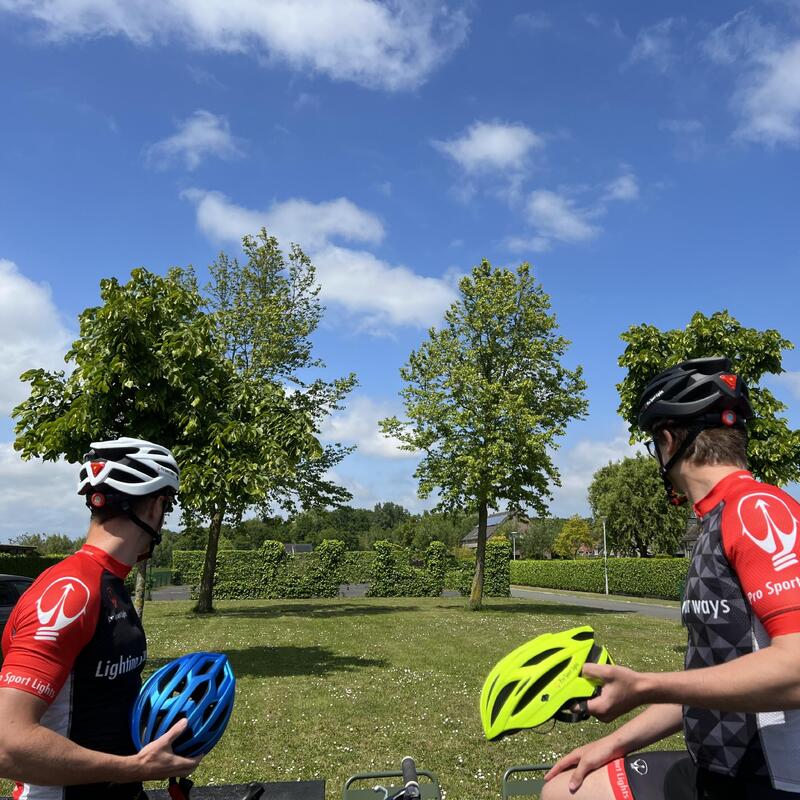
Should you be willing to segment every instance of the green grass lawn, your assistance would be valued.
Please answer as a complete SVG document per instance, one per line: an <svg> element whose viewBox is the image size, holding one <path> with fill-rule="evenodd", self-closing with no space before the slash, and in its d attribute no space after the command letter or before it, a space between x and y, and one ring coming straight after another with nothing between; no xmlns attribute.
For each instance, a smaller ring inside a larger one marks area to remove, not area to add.
<svg viewBox="0 0 800 800"><path fill-rule="evenodd" d="M194 774L197 784L324 778L328 781L327 798L339 798L344 779L354 772L393 768L406 753L415 756L419 767L436 772L448 797L454 800L498 800L501 774L510 765L554 760L577 745L602 735L608 728L596 721L572 725L561 724L548 733L524 732L495 744L484 741L477 708L482 682L495 661L520 643L541 633L591 623L618 663L643 671L681 669L685 636L679 625L642 616L511 599L489 601L481 613L468 612L463 599L435 599L343 599L296 601L230 601L217 603L217 614L203 618L191 614L189 602L150 602L143 617L149 640L148 673L172 658L193 650L207 649L227 652L237 677L237 703L225 737ZM681 747L677 737L667 745Z"/></svg>

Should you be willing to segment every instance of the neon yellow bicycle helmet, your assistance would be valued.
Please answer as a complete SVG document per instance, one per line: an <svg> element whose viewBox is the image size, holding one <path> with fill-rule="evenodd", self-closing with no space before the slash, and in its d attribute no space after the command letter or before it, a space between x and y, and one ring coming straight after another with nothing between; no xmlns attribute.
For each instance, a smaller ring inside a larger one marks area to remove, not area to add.
<svg viewBox="0 0 800 800"><path fill-rule="evenodd" d="M562 721L575 722L588 718L585 701L599 693L599 682L580 677L584 663L613 664L613 660L604 646L596 644L594 632L590 626L581 626L563 632L543 634L518 647L499 661L488 675L481 692L480 711L486 739L492 740L543 724L552 718Z"/></svg>

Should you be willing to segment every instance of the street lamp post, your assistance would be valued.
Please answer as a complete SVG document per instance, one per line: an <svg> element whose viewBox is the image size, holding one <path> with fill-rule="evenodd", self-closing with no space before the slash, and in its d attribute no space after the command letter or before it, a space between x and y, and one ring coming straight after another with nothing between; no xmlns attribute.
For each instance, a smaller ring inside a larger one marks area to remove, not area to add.
<svg viewBox="0 0 800 800"><path fill-rule="evenodd" d="M606 520L607 519L603 518L603 544L604 566L605 595L609 595L608 578L607 553L606 532Z"/></svg>

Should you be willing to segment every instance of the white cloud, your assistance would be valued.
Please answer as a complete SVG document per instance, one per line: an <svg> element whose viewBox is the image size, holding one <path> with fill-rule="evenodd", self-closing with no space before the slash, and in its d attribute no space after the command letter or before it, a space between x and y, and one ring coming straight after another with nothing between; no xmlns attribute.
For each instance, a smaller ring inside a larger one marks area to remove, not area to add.
<svg viewBox="0 0 800 800"><path fill-rule="evenodd" d="M13 537L26 533L64 533L73 538L85 535L88 524L88 512L81 497L77 495L77 467L63 461L45 462L37 460L23 461L13 449L11 442L0 442L0 482L3 488L3 512L0 516L0 541L6 542Z"/></svg>
<svg viewBox="0 0 800 800"><path fill-rule="evenodd" d="M449 280L422 276L403 266L392 266L368 253L331 245L314 253L323 299L336 302L351 313L363 316L362 329L375 333L382 333L385 325L407 325L423 328L438 323L446 308L458 298Z"/></svg>
<svg viewBox="0 0 800 800"><path fill-rule="evenodd" d="M675 18L668 18L640 30L636 37L627 63L651 63L659 72L666 73L675 61L676 56L674 50L673 37L675 29L682 21Z"/></svg>
<svg viewBox="0 0 800 800"><path fill-rule="evenodd" d="M771 54L762 65L757 66L750 76L743 79L733 101L743 120L736 133L739 138L771 145L785 144L790 145L800 145L800 39Z"/></svg>
<svg viewBox="0 0 800 800"><path fill-rule="evenodd" d="M638 182L634 174L629 172L620 176L608 184L604 199L607 201L630 201L639 198L639 191Z"/></svg>
<svg viewBox="0 0 800 800"><path fill-rule="evenodd" d="M759 58L764 54L776 49L780 43L777 30L769 25L765 25L751 9L738 12L732 19L712 30L702 44L702 49L706 56L716 63L723 65L731 65L744 58Z"/></svg>
<svg viewBox="0 0 800 800"><path fill-rule="evenodd" d="M26 370L39 367L50 369L65 368L63 357L68 349L72 339L52 301L50 290L46 284L38 284L25 277L13 262L0 259L0 415L8 415L13 407L28 395L28 385L19 381L19 375Z"/></svg>
<svg viewBox="0 0 800 800"><path fill-rule="evenodd" d="M530 196L527 206L528 221L538 230L544 239L554 239L566 242L578 242L593 238L599 234L601 229L589 221L596 214L590 209L582 209L577 207L571 198L548 190L536 190Z"/></svg>
<svg viewBox="0 0 800 800"><path fill-rule="evenodd" d="M736 85L731 100L732 109L741 120L734 134L738 139L772 145L800 145L800 39L791 39L775 26L763 23L753 11L749 9L738 13L730 20L713 30L703 43L703 51L710 60L736 71Z"/></svg>
<svg viewBox="0 0 800 800"><path fill-rule="evenodd" d="M667 119L659 121L659 129L678 134L696 134L702 132L704 128L703 123L695 119Z"/></svg>
<svg viewBox="0 0 800 800"><path fill-rule="evenodd" d="M266 210L252 210L236 205L219 192L190 189L181 195L196 204L198 225L207 236L216 240L239 242L245 233L254 233L264 226L282 242L297 242L305 249L314 249L324 245L332 238L377 244L384 238L384 226L378 217L360 208L345 198L315 204L306 200L296 198L274 203Z"/></svg>
<svg viewBox="0 0 800 800"><path fill-rule="evenodd" d="M188 0L0 0L0 8L41 23L48 37L58 40L122 35L139 45L163 44L178 40L195 49L250 54L261 61L276 60L295 69L323 73L334 79L351 81L365 86L395 90L413 88L420 84L465 41L469 27L466 15L435 0L395 0L390 3L369 0Z"/></svg>
<svg viewBox="0 0 800 800"><path fill-rule="evenodd" d="M574 197L565 191L535 190L528 196L525 206L526 221L534 229L534 233L509 237L504 244L511 250L518 253L527 250L542 252L550 249L554 241L566 243L576 243L590 240L598 236L604 229L596 222L607 213L609 203L634 201L639 197L638 179L629 169L603 187L595 187L601 193L591 202L583 206L578 205Z"/></svg>
<svg viewBox="0 0 800 800"><path fill-rule="evenodd" d="M543 11L533 11L535 12L521 13L516 15L513 20L514 26L524 30L535 32L548 29L552 27L552 22L549 16Z"/></svg>
<svg viewBox="0 0 800 800"><path fill-rule="evenodd" d="M348 445L357 445L358 451L361 455L392 459L418 458L420 454L401 450L399 439L384 437L378 426L378 421L396 413L396 409L385 403L377 402L368 397L354 397L349 403L345 411L332 415L326 419L321 435L322 439L328 442L338 442Z"/></svg>
<svg viewBox="0 0 800 800"><path fill-rule="evenodd" d="M206 157L213 156L226 160L238 158L243 155L237 141L231 133L228 121L224 116L219 116L200 108L191 116L178 125L178 131L171 136L150 146L145 153L148 166L157 169L165 169L182 160L188 170L194 170Z"/></svg>
<svg viewBox="0 0 800 800"><path fill-rule="evenodd" d="M404 266L390 265L368 252L338 246L332 240L378 244L384 236L384 227L378 218L344 198L316 204L298 198L275 204L265 211L247 209L232 203L221 194L193 189L183 194L196 204L198 226L212 239L238 243L244 233L252 233L264 226L286 247L290 241L298 242L311 256L316 267L323 299L361 318L360 328L372 333L385 333L386 325L408 325L426 327L439 321L445 308L455 300L457 294L448 280L421 276Z"/></svg>
<svg viewBox="0 0 800 800"><path fill-rule="evenodd" d="M490 122L477 121L470 126L465 133L458 137L447 141L434 140L433 144L438 150L451 158L469 173L519 171L524 169L533 150L543 148L544 140L531 129L520 123Z"/></svg>
<svg viewBox="0 0 800 800"><path fill-rule="evenodd" d="M772 380L778 384L787 388L790 393L796 398L800 399L800 371L787 371L778 375L772 376Z"/></svg>
<svg viewBox="0 0 800 800"><path fill-rule="evenodd" d="M559 451L554 458L561 474L562 487L552 487L554 499L551 504L551 512L554 516L567 517L576 513L589 514L588 489L595 472L610 462L633 456L644 449L640 445L632 446L628 444L628 433L621 430L619 434L608 440L582 439L573 446Z"/></svg>

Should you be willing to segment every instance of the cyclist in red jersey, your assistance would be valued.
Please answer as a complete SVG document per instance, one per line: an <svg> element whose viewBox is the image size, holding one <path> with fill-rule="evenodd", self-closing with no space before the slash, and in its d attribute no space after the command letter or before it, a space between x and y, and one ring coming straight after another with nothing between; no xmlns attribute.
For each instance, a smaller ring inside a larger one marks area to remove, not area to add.
<svg viewBox="0 0 800 800"><path fill-rule="evenodd" d="M3 663L0 672L0 715L4 728L0 741L0 776L15 779L14 800L132 800L145 797L141 781L189 775L201 760L175 756L171 745L185 730L185 720L136 754L130 734L130 711L141 687L140 675L146 659L146 638L123 580L136 562L151 557L166 515L171 509L179 487L179 469L170 451L148 441L126 438L92 444L80 472L79 494L84 495L92 515L85 545L76 553L42 573L21 598L8 621L2 639Z"/></svg>
<svg viewBox="0 0 800 800"><path fill-rule="evenodd" d="M649 707L610 735L568 753L547 775L542 800L589 798L593 800L752 800L763 798L800 798L800 505L780 488L757 482L746 469L746 420L753 416L746 387L724 358L690 360L659 374L649 383L638 403L638 426L654 436L647 449L657 458L670 502L681 503L677 489L692 501L702 529L691 557L681 613L688 635L684 672L641 673L619 666L587 664L582 674L603 681L601 694L587 703L589 712L606 723L639 706ZM683 729L687 753L633 753Z"/></svg>

